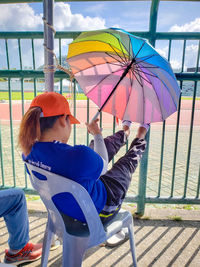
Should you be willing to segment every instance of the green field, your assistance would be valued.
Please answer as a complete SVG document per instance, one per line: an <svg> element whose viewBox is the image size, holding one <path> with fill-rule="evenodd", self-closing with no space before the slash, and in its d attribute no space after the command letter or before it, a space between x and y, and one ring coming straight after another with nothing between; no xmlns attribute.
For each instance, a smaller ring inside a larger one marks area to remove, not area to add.
<svg viewBox="0 0 200 267"><path fill-rule="evenodd" d="M21 100L22 98L22 96L21 92L12 92L12 97L11 95L12 100ZM34 93L32 92L24 92L24 100L32 100L34 97ZM9 100L9 95L8 91L4 92L0 92L0 101L3 100ZM88 98L82 93L77 93L76 96L76 100L85 100ZM192 100L192 97L191 97L186 96L182 97L182 99L187 100ZM70 99L69 93L63 93L64 96L69 96L66 98ZM197 97L196 100L200 100L200 97ZM38 94L42 94L40 93L42 92L38 93Z"/></svg>
<svg viewBox="0 0 200 267"><path fill-rule="evenodd" d="M11 98L13 99L11 100L20 100L22 99L22 95L21 92L12 92ZM34 97L34 93L32 92L24 92L24 100L32 100ZM0 92L0 100L9 100L9 93L7 92ZM79 93L77 94L76 95L76 100L86 100L87 98L84 94L80 93ZM70 99L70 97L68 93L63 93L64 96L68 96L68 99ZM42 93L37 93L40 94Z"/></svg>

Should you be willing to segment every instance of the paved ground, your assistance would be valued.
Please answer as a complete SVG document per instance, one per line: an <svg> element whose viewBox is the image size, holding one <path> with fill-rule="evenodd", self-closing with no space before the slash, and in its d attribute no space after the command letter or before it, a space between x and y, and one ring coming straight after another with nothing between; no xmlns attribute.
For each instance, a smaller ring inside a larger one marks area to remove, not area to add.
<svg viewBox="0 0 200 267"><path fill-rule="evenodd" d="M134 219L134 225L137 258L138 262L138 267L148 267L152 266L157 267L182 267L200 267L200 230L200 215L199 210L169 209L163 209L147 207L144 219ZM132 266L132 262L129 244L129 240L120 246L112 249L104 246L92 248L87 252L83 263L83 267L116 267ZM46 221L46 214L41 203L37 202L32 203L28 201L30 226L30 237L33 242L41 242L43 237ZM3 220L1 218L0 223L0 257L3 258L4 250L7 246L7 242L8 237L6 228ZM62 247L61 247L55 251L50 252L49 261L49 266L53 267L57 267L61 266L62 251ZM27 265L33 267L40 267L40 261L39 261ZM132 210L126 204L125 208Z"/></svg>
<svg viewBox="0 0 200 267"><path fill-rule="evenodd" d="M187 267L189 266L196 267L200 266L200 235L199 231L200 223L200 215L199 210L193 210L165 209L160 209L146 208L145 219L141 220L135 219L135 234L139 267L154 266L158 267L173 266L178 267L182 266ZM187 181L187 197L197 197L197 186L200 178L199 174L200 144L199 140L200 124L199 117L200 108L198 103L194 118L195 121L193 129L188 177L186 177L186 171L190 133L191 102L186 102L184 108L181 112L181 122L179 132L173 195L178 197L183 196L184 186ZM1 178L0 184L11 186L14 184L13 175L16 177L16 185L23 187L27 184L24 178L24 167L21 158L21 154L17 146L18 121L13 121L14 150L13 154L11 150L11 132L8 121L4 120L1 126L1 134L3 162L3 171L0 163L0 174L4 173L4 182ZM99 247L88 251L84 260L83 267L122 266L131 266L131 258L128 241L120 247L114 249L110 249L105 247ZM162 132L162 124L152 124L149 151L149 159L147 181L147 196L157 196L160 173L160 163ZM176 127L174 122L176 121L176 116L168 120L166 126L165 138L163 154L163 159L160 194L162 196L170 196L172 185L172 177L174 157ZM33 209L29 202L30 211L29 215L30 219L30 230L31 239L35 242L41 241L43 236L46 220L46 214L43 209L40 210L42 204L37 202L37 207ZM4 222L0 220L0 257L2 256L8 236ZM61 265L61 247L57 251L51 252L50 257L49 266L56 267ZM87 137L85 128L81 125L76 128L77 144L82 143L86 143ZM132 195L137 195L138 189L138 185L139 169L138 168L133 177L132 183L129 192ZM104 136L112 133L112 126L111 122L103 124L104 132ZM130 139L134 137L137 127L134 126L131 134ZM124 147L117 156L115 161L126 151ZM30 264L30 266L40 266L40 262ZM13 166L12 162L12 158L14 154L15 160ZM70 143L73 144L73 134ZM180 221L175 221L175 219L183 219ZM30 185L27 179L28 186ZM15 111L13 107L14 115Z"/></svg>
<svg viewBox="0 0 200 267"><path fill-rule="evenodd" d="M14 185L13 176L14 172L16 179L16 185L22 187L26 186L26 181L24 177L24 166L21 159L21 154L17 146L17 140L18 124L13 124L14 146L14 159L15 157L14 166L12 163L12 157L10 133L10 129L9 125L1 125L1 132L2 146L4 169L3 169L5 180L5 185L10 186ZM147 195L152 196L156 196L158 192L158 187L160 175L160 160L161 152L162 130L162 125L152 125L151 130L151 135L149 149L149 158L147 184ZM182 196L184 190L186 171L188 156L188 150L190 131L189 126L181 125L179 132L176 165L176 169L174 183L174 196ZM165 142L163 156L162 176L161 196L169 196L171 192L173 167L174 160L175 138L176 129L175 125L166 125ZM200 143L199 138L200 126L194 126L191 146L189 174L187 182L187 196L192 197L196 197L197 187L199 176ZM77 144L85 144L87 138L85 129L82 125L76 128ZM130 188L131 195L136 195L138 191L138 187L139 167L133 176L132 184ZM103 132L105 136L112 134L112 125L106 125L105 123ZM115 159L116 160L125 153L126 146L119 151ZM136 133L137 126L134 126L130 137L131 141ZM73 144L73 132L70 143ZM0 165L0 174L2 170ZM28 185L30 186L28 179L27 181ZM116 130L120 128L117 126Z"/></svg>

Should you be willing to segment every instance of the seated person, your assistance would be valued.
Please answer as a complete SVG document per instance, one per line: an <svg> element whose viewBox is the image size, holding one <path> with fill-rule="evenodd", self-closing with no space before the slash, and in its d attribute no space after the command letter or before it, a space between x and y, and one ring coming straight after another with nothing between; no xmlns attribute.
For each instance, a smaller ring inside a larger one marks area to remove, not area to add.
<svg viewBox="0 0 200 267"><path fill-rule="evenodd" d="M73 180L81 184L87 190L91 197L102 221L107 222L117 214L125 197L127 191L131 181L132 176L146 147L145 135L148 129L148 125L144 125L140 126L136 137L132 142L126 154L122 157L107 171L108 163L125 143L130 131L129 126L124 123L123 130L119 131L113 135L103 139L101 131L98 125L98 119L89 124L86 123L88 132L92 134L94 138L89 147L82 145L78 145L72 146L67 144L71 133L71 125L79 122L70 112L69 105L65 97L55 92L46 92L34 98L28 110L25 114L21 122L18 141L23 153L23 160L29 163ZM77 203L68 193L64 194L58 194L53 200L58 209L62 212L85 223L85 218Z"/></svg>
<svg viewBox="0 0 200 267"><path fill-rule="evenodd" d="M41 258L42 252L42 244L33 244L29 242L29 225L27 209L25 196L23 191L19 189L9 189L0 191L0 217L4 217L5 222L8 230L9 236L8 243L10 248L5 251L4 263L18 265L22 263L35 261Z"/></svg>

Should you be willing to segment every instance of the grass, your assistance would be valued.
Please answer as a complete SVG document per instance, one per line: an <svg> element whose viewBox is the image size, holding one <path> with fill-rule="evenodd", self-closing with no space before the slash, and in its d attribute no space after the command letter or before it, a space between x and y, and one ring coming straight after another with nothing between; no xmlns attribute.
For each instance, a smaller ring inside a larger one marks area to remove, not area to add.
<svg viewBox="0 0 200 267"><path fill-rule="evenodd" d="M13 99L11 100L20 100L22 99L22 95L21 92L12 92L11 98ZM24 100L32 100L34 97L34 92L24 92ZM6 90L6 92L0 92L0 101L3 100L9 100L9 94ZM77 93L76 96L76 100L85 100L88 98L82 93ZM68 93L63 93L64 96L67 96L68 99L70 99L73 97ZM42 92L38 93L38 94L42 94L40 93Z"/></svg>
<svg viewBox="0 0 200 267"><path fill-rule="evenodd" d="M168 218L174 221L182 221L182 218L179 216L171 216Z"/></svg>

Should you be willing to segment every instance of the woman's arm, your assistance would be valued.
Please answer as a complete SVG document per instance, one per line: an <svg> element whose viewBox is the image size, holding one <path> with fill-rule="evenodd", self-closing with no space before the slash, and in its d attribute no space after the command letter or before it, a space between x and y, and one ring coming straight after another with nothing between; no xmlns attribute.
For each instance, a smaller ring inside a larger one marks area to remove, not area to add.
<svg viewBox="0 0 200 267"><path fill-rule="evenodd" d="M87 122L86 124L89 134L90 132L94 137L94 151L100 155L103 160L103 169L101 175L105 174L107 170L108 166L108 155L107 151L101 131L97 123L99 119L97 119L93 121L89 124Z"/></svg>
<svg viewBox="0 0 200 267"><path fill-rule="evenodd" d="M104 166L103 164L103 169L101 173L101 175L105 174L107 170L108 166L108 155L104 140L102 134L98 134L94 135L94 151L100 155L103 160Z"/></svg>

